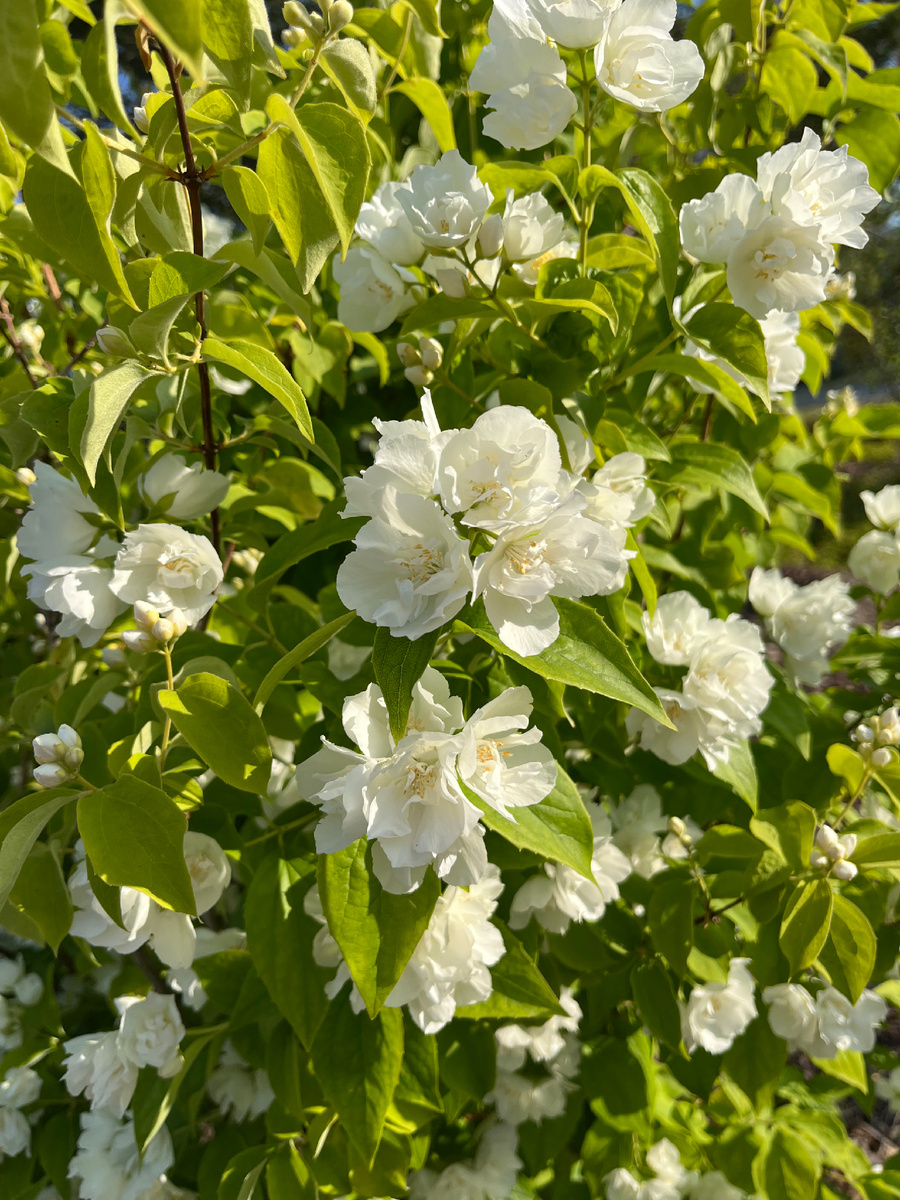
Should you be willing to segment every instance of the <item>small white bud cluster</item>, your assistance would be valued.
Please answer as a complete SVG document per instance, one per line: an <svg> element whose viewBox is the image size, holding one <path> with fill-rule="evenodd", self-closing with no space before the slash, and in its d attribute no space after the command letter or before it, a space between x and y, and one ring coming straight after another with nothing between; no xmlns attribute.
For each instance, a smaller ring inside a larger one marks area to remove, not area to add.
<svg viewBox="0 0 900 1200"><path fill-rule="evenodd" d="M56 733L41 734L33 739L33 751L37 766L34 771L34 779L41 787L50 788L69 782L76 775L84 756L80 737L70 725L62 724Z"/></svg>
<svg viewBox="0 0 900 1200"><path fill-rule="evenodd" d="M138 629L124 631L122 638L127 648L138 653L149 653L171 642L184 634L187 629L187 623L184 613L179 609L174 609L165 617L161 617L158 611L148 603L140 601L134 604L134 617Z"/></svg>
<svg viewBox="0 0 900 1200"><path fill-rule="evenodd" d="M829 826L823 825L817 830L814 847L810 855L810 865L815 868L828 868L837 879L847 882L853 879L858 873L858 867L848 860L857 847L857 836L851 833L840 836Z"/></svg>
<svg viewBox="0 0 900 1200"><path fill-rule="evenodd" d="M290 28L284 39L290 45L298 45L307 38L312 42L318 43L334 37L352 21L354 13L353 7L349 0L319 0L320 13L310 12L300 0L288 0L283 9L283 15Z"/></svg>
<svg viewBox="0 0 900 1200"><path fill-rule="evenodd" d="M433 372L441 367L443 359L443 347L435 338L423 337L419 339L418 348L410 343L402 342L397 344L397 354L405 369L404 373L407 379L416 386L429 387L434 377Z"/></svg>
<svg viewBox="0 0 900 1200"><path fill-rule="evenodd" d="M858 725L850 734L851 739L856 743L858 752L863 759L870 762L874 768L885 767L892 761L891 748L900 745L900 711L894 706Z"/></svg>
<svg viewBox="0 0 900 1200"><path fill-rule="evenodd" d="M21 467L16 470L15 475L18 482L25 487L29 487L36 482L37 477L34 471L27 467Z"/></svg>
<svg viewBox="0 0 900 1200"><path fill-rule="evenodd" d="M673 816L668 819L668 832L679 840L684 847L689 850L693 845L693 839L689 832L683 819Z"/></svg>

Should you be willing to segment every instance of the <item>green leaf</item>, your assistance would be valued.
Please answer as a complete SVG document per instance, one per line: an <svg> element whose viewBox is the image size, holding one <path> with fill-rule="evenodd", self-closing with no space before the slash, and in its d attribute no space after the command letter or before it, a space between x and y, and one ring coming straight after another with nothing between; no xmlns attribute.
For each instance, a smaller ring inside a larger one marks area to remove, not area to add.
<svg viewBox="0 0 900 1200"><path fill-rule="evenodd" d="M254 343L239 340L227 343L208 337L202 344L202 351L205 359L221 362L237 370L255 382L282 404L295 422L299 430L310 442L314 441L314 433L305 396L293 377L273 352Z"/></svg>
<svg viewBox="0 0 900 1200"><path fill-rule="evenodd" d="M202 0L124 0L128 7L134 15L145 21L158 37L188 69L196 81L203 80L202 59Z"/></svg>
<svg viewBox="0 0 900 1200"><path fill-rule="evenodd" d="M266 1169L266 1184L269 1200L316 1200L318 1193L315 1181L307 1165L292 1143L280 1147L279 1152L269 1159Z"/></svg>
<svg viewBox="0 0 900 1200"><path fill-rule="evenodd" d="M748 387L770 408L768 385L768 368L763 335L758 322L745 311L733 305L711 302L700 307L683 327L690 339L702 348L722 359L737 371L747 382Z"/></svg>
<svg viewBox="0 0 900 1200"><path fill-rule="evenodd" d="M694 938L694 928L693 913L696 888L693 880L680 878L670 880L657 886L651 896L647 912L647 917L651 939L655 948L666 960L679 976L684 975Z"/></svg>
<svg viewBox="0 0 900 1200"><path fill-rule="evenodd" d="M845 123L838 125L835 134L835 141L840 146L847 146L850 154L865 163L869 171L869 181L872 187L883 193L892 182L900 166L900 119L892 112L881 112L874 109L863 109Z"/></svg>
<svg viewBox="0 0 900 1200"><path fill-rule="evenodd" d="M133 320L128 327L128 336L137 351L150 357L161 359L164 366L169 368L168 349L168 342L174 324L191 298L187 293L174 297L149 309Z"/></svg>
<svg viewBox="0 0 900 1200"><path fill-rule="evenodd" d="M643 371L664 371L701 384L714 389L714 393L728 404L732 410L736 409L744 413L756 423L756 417L752 403L743 388L720 364L707 361L694 356L675 354L662 354L649 359L642 367Z"/></svg>
<svg viewBox="0 0 900 1200"><path fill-rule="evenodd" d="M138 142L141 138L124 109L119 83L119 64L115 30L117 19L124 9L118 3L107 2L104 9L104 19L91 30L82 46L81 67L88 90L104 114L129 136Z"/></svg>
<svg viewBox="0 0 900 1200"><path fill-rule="evenodd" d="M323 199L311 168L288 128L280 127L274 130L260 146L257 169L269 200L269 212L292 263L296 266L300 289L304 294L310 291L325 263L340 241L338 230Z"/></svg>
<svg viewBox="0 0 900 1200"><path fill-rule="evenodd" d="M752 810L756 811L758 800L758 778L750 742L741 742L730 747L728 760L725 762L717 761L712 773L720 780L728 785Z"/></svg>
<svg viewBox="0 0 900 1200"><path fill-rule="evenodd" d="M870 1083L865 1057L860 1051L841 1050L835 1057L828 1059L812 1059L814 1065L825 1074L848 1084L864 1094L869 1093Z"/></svg>
<svg viewBox="0 0 900 1200"><path fill-rule="evenodd" d="M502 958L491 968L492 992L488 1000L457 1008L455 1018L476 1020L489 1019L545 1020L554 1015L564 1015L565 1010L560 1005L557 997L538 969L520 941L500 921L495 921L502 933L506 951Z"/></svg>
<svg viewBox="0 0 900 1200"><path fill-rule="evenodd" d="M288 673L323 647L355 618L355 613L350 612L344 614L307 637L280 659L269 671L258 688L254 701L254 710L260 715L275 689Z"/></svg>
<svg viewBox="0 0 900 1200"><path fill-rule="evenodd" d="M590 819L577 788L565 772L557 764L557 781L553 790L539 804L514 808L515 820L501 816L477 795L463 785L466 796L482 812L482 824L499 833L508 841L521 849L535 851L545 858L563 863L593 882L592 865L593 833Z"/></svg>
<svg viewBox="0 0 900 1200"><path fill-rule="evenodd" d="M79 792L67 789L51 789L23 797L9 806L0 813L0 911L5 906L21 870L37 840L52 817L67 804L79 797Z"/></svg>
<svg viewBox="0 0 900 1200"><path fill-rule="evenodd" d="M396 84L392 90L400 93L410 99L431 127L441 152L446 153L457 146L451 111L446 98L440 86L431 79L415 77Z"/></svg>
<svg viewBox="0 0 900 1200"><path fill-rule="evenodd" d="M498 317L497 310L484 300L473 297L457 299L441 294L430 297L422 303L414 307L405 318L400 333L405 335L413 331L423 331L440 325L447 320L457 321L477 317Z"/></svg>
<svg viewBox="0 0 900 1200"><path fill-rule="evenodd" d="M141 384L151 377L151 372L134 361L127 361L96 377L90 387L86 419L76 449L83 463L91 485L96 485L97 467L111 438L125 416L131 399Z"/></svg>
<svg viewBox="0 0 900 1200"><path fill-rule="evenodd" d="M781 806L761 810L750 820L750 830L755 837L775 851L797 872L804 872L808 869L816 826L816 813L807 805L797 800Z"/></svg>
<svg viewBox="0 0 900 1200"><path fill-rule="evenodd" d="M158 306L170 300L210 290L222 279L228 269L226 263L204 258L192 253L183 251L173 251L160 260L154 268L150 277L149 292L149 306Z"/></svg>
<svg viewBox="0 0 900 1200"><path fill-rule="evenodd" d="M296 138L311 170L346 253L352 239L356 220L364 199L370 164L370 157L364 127L357 117L342 107L329 103L303 104L295 111L279 93L273 93L266 104L266 111L272 121L284 124Z"/></svg>
<svg viewBox="0 0 900 1200"><path fill-rule="evenodd" d="M362 43L351 38L342 38L326 45L320 59L320 67L339 87L353 110L365 120L374 112L377 102L376 79L368 49Z"/></svg>
<svg viewBox="0 0 900 1200"><path fill-rule="evenodd" d="M379 628L376 632L372 656L372 663L376 681L381 689L387 707L392 737L397 743L406 735L413 688L421 677L432 656L440 634L440 629L414 640L393 636L387 629Z"/></svg>
<svg viewBox="0 0 900 1200"><path fill-rule="evenodd" d="M347 996L343 994L328 1006L311 1049L312 1065L326 1098L338 1114L351 1142L368 1165L372 1163L383 1132L386 1115L401 1071L403 1052L403 1017L398 1009L383 1009L373 1021L365 1013L357 1015L352 1012Z"/></svg>
<svg viewBox="0 0 900 1200"><path fill-rule="evenodd" d="M9 902L25 914L37 927L47 944L57 953L60 943L69 931L73 912L69 893L56 856L49 846L37 842L31 849L9 894Z"/></svg>
<svg viewBox="0 0 900 1200"><path fill-rule="evenodd" d="M57 118L50 86L45 72L43 50L39 34L39 20L35 0L14 0L0 5L0 118L13 134L74 180Z"/></svg>
<svg viewBox="0 0 900 1200"><path fill-rule="evenodd" d="M765 1180L766 1194L770 1200L808 1200L816 1194L820 1171L801 1138L787 1129L776 1127L765 1156Z"/></svg>
<svg viewBox="0 0 900 1200"><path fill-rule="evenodd" d="M870 922L861 910L844 896L835 893L829 936L819 955L819 959L831 977L832 984L848 998L855 1005L870 981L874 968L877 949L877 942Z"/></svg>
<svg viewBox="0 0 900 1200"><path fill-rule="evenodd" d="M850 793L854 794L858 792L862 784L866 770L866 766L859 754L849 746L838 744L832 744L826 754L826 760L831 773L844 780Z"/></svg>
<svg viewBox="0 0 900 1200"><path fill-rule="evenodd" d="M672 1049L677 1050L682 1040L679 1008L669 974L657 959L636 966L631 974L631 983L634 1000L642 1021L657 1038Z"/></svg>
<svg viewBox="0 0 900 1200"><path fill-rule="evenodd" d="M900 833L893 833L873 836L865 838L859 842L855 851L850 857L852 862L862 869L895 869L900 868Z"/></svg>
<svg viewBox="0 0 900 1200"><path fill-rule="evenodd" d="M798 883L787 904L780 928L779 944L789 963L791 974L810 966L818 956L828 936L832 913L834 894L828 882L824 878Z"/></svg>
<svg viewBox="0 0 900 1200"><path fill-rule="evenodd" d="M285 571L311 555L347 541L352 541L365 522L365 518L342 518L339 514L346 504L341 498L325 506L316 521L283 535L265 554L258 567L254 579L257 588L264 583L277 580Z"/></svg>
<svg viewBox="0 0 900 1200"><path fill-rule="evenodd" d="M174 1077L165 1080L154 1072L151 1076L152 1086L145 1089L141 1087L146 1071L141 1075L132 1105L136 1138L139 1151L142 1155L152 1140L162 1128L175 1103L180 1089L189 1071L200 1054L208 1048L216 1034L198 1034L183 1050L184 1064Z"/></svg>
<svg viewBox="0 0 900 1200"><path fill-rule="evenodd" d="M147 894L166 909L196 915L192 883L184 858L183 844L188 822L181 810L164 792L133 775L127 775L79 799L77 812L78 826L88 856L98 876L110 885L132 887Z"/></svg>
<svg viewBox="0 0 900 1200"><path fill-rule="evenodd" d="M158 702L191 747L224 782L242 791L265 795L271 772L272 757L265 728L260 718L243 695L224 679L210 673L203 672L189 676L175 691L163 689L157 695Z"/></svg>
<svg viewBox="0 0 900 1200"><path fill-rule="evenodd" d="M108 221L99 223L84 187L73 177L43 158L33 156L26 169L23 190L30 217L39 236L53 249L69 262L76 273L85 280L92 280L132 307L137 307L125 279L118 251L109 232ZM99 179L101 174L95 171L90 178ZM87 150L84 155L86 167L89 163Z"/></svg>
<svg viewBox="0 0 900 1200"><path fill-rule="evenodd" d="M443 38L447 36L441 25L441 0L403 0L407 7L413 11L420 20L426 33L434 36Z"/></svg>
<svg viewBox="0 0 900 1200"><path fill-rule="evenodd" d="M301 1043L287 1021L282 1021L276 1026L269 1039L266 1057L266 1070L277 1100L290 1115L303 1119L304 1107L302 1091L302 1080L306 1072L306 1056Z"/></svg>
<svg viewBox="0 0 900 1200"><path fill-rule="evenodd" d="M213 83L217 73L225 85L236 93L243 111L249 109L253 51L253 26L247 0L203 0L202 23L202 38L204 51L214 65L215 71L207 73Z"/></svg>
<svg viewBox="0 0 900 1200"><path fill-rule="evenodd" d="M636 707L667 727L671 725L655 692L636 667L625 646L612 632L601 617L587 605L566 599L554 599L560 618L560 634L554 643L538 656L520 657L504 645L486 616L482 601L466 611L457 623L477 635L501 654L519 663L542 677L597 693Z"/></svg>
<svg viewBox="0 0 900 1200"><path fill-rule="evenodd" d="M216 1194L217 1200L251 1200L255 1193L268 1159L272 1151L268 1146L256 1145L241 1151L230 1160L219 1182Z"/></svg>
<svg viewBox="0 0 900 1200"><path fill-rule="evenodd" d="M705 442L680 442L671 447L672 463L659 468L659 476L672 486L683 485L692 486L702 489L711 488L724 490L736 496L768 520L768 512L755 484L750 468L738 451L726 444Z"/></svg>
<svg viewBox="0 0 900 1200"><path fill-rule="evenodd" d="M320 895L329 930L337 942L370 1016L375 1016L381 1009L399 979L428 924L441 891L440 883L432 870L427 870L420 887L406 895L394 895L384 890L372 871L371 850L364 837L341 852L320 855L318 873Z"/></svg>
<svg viewBox="0 0 900 1200"><path fill-rule="evenodd" d="M272 999L293 1028L306 1050L310 1049L328 1005L324 989L331 975L315 963L312 953L313 940L320 927L303 909L303 900L315 878L311 863L280 860L273 856L266 859L254 875L248 891L245 906L245 921L249 950L254 964Z"/></svg>
<svg viewBox="0 0 900 1200"><path fill-rule="evenodd" d="M258 174L248 168L239 166L229 166L223 171L222 180L226 194L236 214L250 232L254 251L257 255L261 254L270 225L269 209L270 205L268 195L264 183Z"/></svg>
<svg viewBox="0 0 900 1200"><path fill-rule="evenodd" d="M632 451L652 460L671 461L671 456L668 448L650 428L625 409L611 407L604 410L604 416L595 426L594 438L616 453L627 451Z"/></svg>
<svg viewBox="0 0 900 1200"><path fill-rule="evenodd" d="M787 1043L773 1033L766 1015L759 1014L741 1037L736 1038L724 1057L723 1064L726 1071L750 1099L756 1109L760 1110L770 1104L787 1060Z"/></svg>

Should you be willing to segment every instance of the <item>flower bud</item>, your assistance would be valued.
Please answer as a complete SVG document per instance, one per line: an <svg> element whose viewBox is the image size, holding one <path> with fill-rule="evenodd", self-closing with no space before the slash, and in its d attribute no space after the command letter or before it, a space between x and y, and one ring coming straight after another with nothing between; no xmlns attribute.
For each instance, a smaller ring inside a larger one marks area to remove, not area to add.
<svg viewBox="0 0 900 1200"><path fill-rule="evenodd" d="M185 615L181 609L175 608L169 614L168 620L172 624L174 632L173 635L176 638L180 637L187 631L188 625Z"/></svg>
<svg viewBox="0 0 900 1200"><path fill-rule="evenodd" d="M419 345L422 365L431 370L435 370L441 367L443 356L443 348L440 342L433 338L425 337L421 337Z"/></svg>
<svg viewBox="0 0 900 1200"><path fill-rule="evenodd" d="M871 762L874 767L879 768L888 766L891 760L891 753L889 749L885 748L878 748L873 751L871 757Z"/></svg>
<svg viewBox="0 0 900 1200"><path fill-rule="evenodd" d="M158 1074L161 1078L168 1079L174 1078L182 1070L185 1061L184 1056L179 1053L158 1069Z"/></svg>
<svg viewBox="0 0 900 1200"><path fill-rule="evenodd" d="M141 628L146 629L150 629L160 620L160 613L146 602L136 602L134 606L134 617L136 624Z"/></svg>
<svg viewBox="0 0 900 1200"><path fill-rule="evenodd" d="M856 728L851 735L852 740L859 742L870 742L874 740L874 731L868 724L860 723Z"/></svg>
<svg viewBox="0 0 900 1200"><path fill-rule="evenodd" d="M503 223L501 214L495 212L485 220L478 234L477 240L479 249L485 257L492 258L498 255L503 245Z"/></svg>
<svg viewBox="0 0 900 1200"><path fill-rule="evenodd" d="M829 846L826 852L829 859L834 862L838 862L847 857L847 850L841 841L836 841Z"/></svg>
<svg viewBox="0 0 900 1200"><path fill-rule="evenodd" d="M160 618L155 623L150 631L153 638L160 643L165 644L171 641L175 635L175 628L171 621L165 618Z"/></svg>
<svg viewBox="0 0 900 1200"><path fill-rule="evenodd" d="M34 738L32 743L35 760L39 764L57 763L60 741L56 734L42 734Z"/></svg>
<svg viewBox="0 0 900 1200"><path fill-rule="evenodd" d="M119 328L108 326L98 330L96 334L97 344L102 351L110 356L126 358L135 356L135 349L125 333Z"/></svg>
<svg viewBox="0 0 900 1200"><path fill-rule="evenodd" d="M841 860L834 866L833 873L834 877L842 881L848 882L855 878L858 873L858 869L856 865L846 860Z"/></svg>
<svg viewBox="0 0 900 1200"><path fill-rule="evenodd" d="M403 367L413 367L421 364L421 358L419 352L414 346L406 342L398 342L396 348L397 354Z"/></svg>
<svg viewBox="0 0 900 1200"><path fill-rule="evenodd" d="M84 757L84 751L79 747L68 749L62 757L60 762L74 772L79 769Z"/></svg>
<svg viewBox="0 0 900 1200"><path fill-rule="evenodd" d="M27 467L20 467L15 473L17 481L23 486L29 487L36 482L36 475L34 471Z"/></svg>
<svg viewBox="0 0 900 1200"><path fill-rule="evenodd" d="M680 818L674 816L669 818L668 823L668 832L681 839L685 833L686 829L684 821Z"/></svg>
<svg viewBox="0 0 900 1200"><path fill-rule="evenodd" d="M103 661L107 667L114 669L122 667L126 661L125 656L121 648L117 646L108 646L103 648L101 656Z"/></svg>
<svg viewBox="0 0 900 1200"><path fill-rule="evenodd" d="M354 12L352 4L347 0L335 0L328 12L328 26L330 34L336 34L345 27L353 20Z"/></svg>
<svg viewBox="0 0 900 1200"><path fill-rule="evenodd" d="M282 35L284 43L290 48L296 48L302 45L307 39L305 31L301 29L289 26Z"/></svg>
<svg viewBox="0 0 900 1200"><path fill-rule="evenodd" d="M830 852L831 847L838 843L838 839L837 835L833 829L827 825L823 825L818 828L815 837L815 844L818 849L826 853Z"/></svg>
<svg viewBox="0 0 900 1200"><path fill-rule="evenodd" d="M283 15L285 20L289 25L302 30L309 34L320 36L324 31L325 25L322 16L317 13L312 13L301 3L296 0L288 0L283 9Z"/></svg>
<svg viewBox="0 0 900 1200"><path fill-rule="evenodd" d="M143 630L128 630L123 633L122 638L127 648L132 651L138 653L148 653L157 649L157 644L149 631Z"/></svg>
<svg viewBox="0 0 900 1200"><path fill-rule="evenodd" d="M811 850L809 862L814 869L820 869L828 866L830 861L827 855L815 847Z"/></svg>
<svg viewBox="0 0 900 1200"><path fill-rule="evenodd" d="M33 774L35 782L45 788L52 788L68 782L71 777L65 767L58 763L44 763L36 767Z"/></svg>
<svg viewBox="0 0 900 1200"><path fill-rule="evenodd" d="M414 366L406 369L404 373L407 379L416 386L425 388L429 386L433 380L433 373L421 366Z"/></svg>
<svg viewBox="0 0 900 1200"><path fill-rule="evenodd" d="M61 724L57 732L57 735L67 748L81 748L82 743L79 735L72 727L66 724Z"/></svg>

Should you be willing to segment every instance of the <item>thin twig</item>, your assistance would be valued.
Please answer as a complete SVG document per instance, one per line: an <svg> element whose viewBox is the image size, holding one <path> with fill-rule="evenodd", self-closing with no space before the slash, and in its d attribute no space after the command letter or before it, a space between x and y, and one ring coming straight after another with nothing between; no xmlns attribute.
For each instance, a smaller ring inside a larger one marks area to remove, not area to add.
<svg viewBox="0 0 900 1200"><path fill-rule="evenodd" d="M51 267L46 263L42 263L42 273L52 300L58 312L64 312L64 307L62 301L62 295L54 273Z"/></svg>
<svg viewBox="0 0 900 1200"><path fill-rule="evenodd" d="M78 352L74 354L66 365L61 373L63 376L68 375L93 347L97 342L97 330ZM107 322L105 322L100 328L104 328Z"/></svg>
<svg viewBox="0 0 900 1200"><path fill-rule="evenodd" d="M0 331L11 348L14 355L22 367L33 389L37 389L40 385L31 371L26 354L16 333L14 321L7 301L4 296L0 300L0 315L4 324L0 326Z"/></svg>
<svg viewBox="0 0 900 1200"><path fill-rule="evenodd" d="M406 50L411 34L413 19L413 14L410 10L407 15L403 37L391 71L377 95L376 103L380 102L389 91L398 73L402 58Z"/></svg>

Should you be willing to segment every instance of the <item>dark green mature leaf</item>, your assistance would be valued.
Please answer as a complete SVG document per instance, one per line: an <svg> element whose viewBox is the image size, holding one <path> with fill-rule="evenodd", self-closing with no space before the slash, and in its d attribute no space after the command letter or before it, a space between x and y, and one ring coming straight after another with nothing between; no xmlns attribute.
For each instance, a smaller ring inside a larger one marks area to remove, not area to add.
<svg viewBox="0 0 900 1200"><path fill-rule="evenodd" d="M536 805L515 808L512 821L499 814L470 789L464 788L467 798L481 810L483 824L499 833L508 841L521 849L535 851L545 858L565 864L586 878L593 881L592 868L593 832L590 818L579 793L569 776L557 764L557 781L553 791Z"/></svg>
<svg viewBox="0 0 900 1200"><path fill-rule="evenodd" d="M737 1038L726 1054L723 1063L725 1070L744 1092L759 1111L770 1104L773 1092L778 1084L787 1059L787 1046L785 1041L773 1034L766 1014L759 1014L743 1035Z"/></svg>
<svg viewBox="0 0 900 1200"><path fill-rule="evenodd" d="M658 960L653 959L634 968L631 975L631 982L635 1004L643 1022L652 1033L670 1048L677 1050L681 1042L681 1025L678 1004L669 974Z"/></svg>
<svg viewBox="0 0 900 1200"><path fill-rule="evenodd" d="M250 1200L255 1195L259 1195L258 1185L269 1158L273 1152L270 1147L259 1145L242 1150L231 1159L222 1175L216 1194L217 1200Z"/></svg>
<svg viewBox="0 0 900 1200"><path fill-rule="evenodd" d="M261 683L254 699L254 709L260 715L273 692L284 677L292 670L323 647L355 618L355 613L348 612L311 634L280 659L271 669Z"/></svg>
<svg viewBox="0 0 900 1200"><path fill-rule="evenodd" d="M270 1082L277 1099L284 1109L293 1116L303 1119L304 1111L302 1080L307 1071L306 1058L302 1044L287 1021L281 1021L272 1033L267 1046L266 1067Z"/></svg>
<svg viewBox="0 0 900 1200"><path fill-rule="evenodd" d="M833 907L829 936L818 956L831 978L833 985L855 1004L871 979L877 952L877 941L869 920L861 910L843 895L835 894L833 898Z"/></svg>
<svg viewBox="0 0 900 1200"><path fill-rule="evenodd" d="M174 1077L166 1080L155 1073L142 1072L132 1106L137 1143L140 1152L144 1153L152 1140L163 1126L175 1103L181 1087L188 1073L199 1055L208 1048L216 1034L200 1034L190 1041L182 1050L184 1061L182 1067ZM142 1086L148 1073L150 1086Z"/></svg>
<svg viewBox="0 0 900 1200"><path fill-rule="evenodd" d="M159 38L189 70L191 75L197 80L203 80L202 59L202 0L123 0L133 14L146 22Z"/></svg>
<svg viewBox="0 0 900 1200"><path fill-rule="evenodd" d="M371 1164L381 1138L388 1109L401 1072L404 1040L402 1013L396 1009L383 1009L373 1021L364 1013L357 1015L352 1012L345 993L329 1005L311 1048L312 1065L326 1098L337 1112L351 1142L367 1164Z"/></svg>
<svg viewBox="0 0 900 1200"><path fill-rule="evenodd" d="M412 689L421 677L431 658L441 632L440 628L415 640L393 636L386 628L379 628L376 632L372 656L372 663L377 683L381 689L387 707L392 736L397 743L405 736L412 698Z"/></svg>
<svg viewBox="0 0 900 1200"><path fill-rule="evenodd" d="M719 364L688 355L672 354L662 354L648 360L643 368L647 371L664 371L715 389L715 394L727 402L727 406L745 413L752 421L757 422L752 403L741 385Z"/></svg>
<svg viewBox="0 0 900 1200"><path fill-rule="evenodd" d="M248 890L245 908L245 920L250 956L272 999L293 1028L306 1050L310 1049L328 1005L324 988L331 975L316 964L312 955L312 942L320 927L303 909L304 896L315 881L313 863L279 860L273 856L265 860L255 874Z"/></svg>
<svg viewBox="0 0 900 1200"><path fill-rule="evenodd" d="M370 1016L375 1016L381 1009L400 977L428 924L441 891L440 883L432 870L428 870L420 886L408 895L395 895L385 891L373 873L371 862L371 849L365 839L360 839L345 850L320 856L318 874L320 895L329 930L337 942Z"/></svg>
<svg viewBox="0 0 900 1200"><path fill-rule="evenodd" d="M622 193L639 229L655 253L659 275L667 300L671 306L675 291L680 248L678 221L670 200L660 183L646 172L637 168L624 168L617 172L618 186Z"/></svg>
<svg viewBox="0 0 900 1200"><path fill-rule="evenodd" d="M0 5L0 118L17 137L74 179L67 157L44 64L43 51L39 34L39 19L35 0L16 0Z"/></svg>
<svg viewBox="0 0 900 1200"><path fill-rule="evenodd" d="M314 433L306 399L301 389L292 376L273 352L254 343L243 341L222 342L214 338L207 338L202 344L202 352L206 359L221 362L237 370L260 386L281 403L295 422L299 430L310 442L314 442Z"/></svg>
<svg viewBox="0 0 900 1200"><path fill-rule="evenodd" d="M37 842L31 849L9 894L9 902L17 907L34 923L49 946L56 953L62 940L69 931L73 910L68 890L56 855L49 846Z"/></svg>
<svg viewBox="0 0 900 1200"><path fill-rule="evenodd" d="M157 695L158 702L188 743L223 781L241 790L264 795L269 781L272 758L264 725L245 697L224 679L210 673L202 672L190 676L174 691L162 689Z"/></svg>
<svg viewBox="0 0 900 1200"><path fill-rule="evenodd" d="M342 498L325 506L315 521L282 536L264 555L254 577L256 588L268 580L277 579L283 572L311 555L335 545L352 540L365 522L365 518L342 518L339 514L344 505Z"/></svg>
<svg viewBox="0 0 900 1200"><path fill-rule="evenodd" d="M694 881L688 878L677 878L657 885L650 899L647 914L651 939L655 948L679 975L684 975L694 939L694 927L693 912L697 889Z"/></svg>
<svg viewBox="0 0 900 1200"><path fill-rule="evenodd" d="M96 485L97 467L111 438L126 414L130 402L137 389L151 376L151 372L135 361L127 361L96 377L90 387L86 418L76 450L82 461L91 484Z"/></svg>
<svg viewBox="0 0 900 1200"><path fill-rule="evenodd" d="M52 817L67 804L78 798L81 793L70 789L51 789L26 796L11 805L0 813L0 911L4 907L22 868L38 838Z"/></svg>
<svg viewBox="0 0 900 1200"><path fill-rule="evenodd" d="M635 665L624 644L612 632L601 617L587 605L566 599L554 599L560 618L560 635L553 644L537 656L521 657L503 644L487 617L481 602L464 612L458 622L465 630L473 632L503 655L510 658L545 678L607 696L638 708L666 726L671 725L656 694Z"/></svg>
<svg viewBox="0 0 900 1200"><path fill-rule="evenodd" d="M764 339L758 322L745 311L733 305L711 302L698 309L684 327L688 335L695 343L727 363L746 379L748 386L769 409L768 370Z"/></svg>
<svg viewBox="0 0 900 1200"><path fill-rule="evenodd" d="M248 168L239 166L230 166L223 171L222 180L226 194L237 215L250 232L255 255L261 254L270 225L269 209L270 205L265 186L259 175Z"/></svg>
<svg viewBox="0 0 900 1200"><path fill-rule="evenodd" d="M779 933L779 944L789 963L792 974L811 965L818 956L828 936L832 915L834 894L828 881L823 878L798 883L786 906Z"/></svg>
<svg viewBox="0 0 900 1200"><path fill-rule="evenodd" d="M756 486L749 466L738 451L725 444L705 442L681 442L671 447L672 459L671 465L663 465L658 470L658 475L671 485L683 485L701 488L720 488L738 497L768 520L768 512Z"/></svg>
<svg viewBox="0 0 900 1200"><path fill-rule="evenodd" d="M488 1000L457 1008L455 1017L474 1020L487 1019L546 1020L551 1016L565 1013L556 996L517 937L497 920L507 952L491 969L493 989Z"/></svg>
<svg viewBox="0 0 900 1200"><path fill-rule="evenodd" d="M123 775L119 780L79 798L77 814L79 831L95 871L106 883L116 886L128 886L144 892L165 908L196 916L193 888L184 857L183 843L188 821L175 802L159 789L133 775Z"/></svg>

